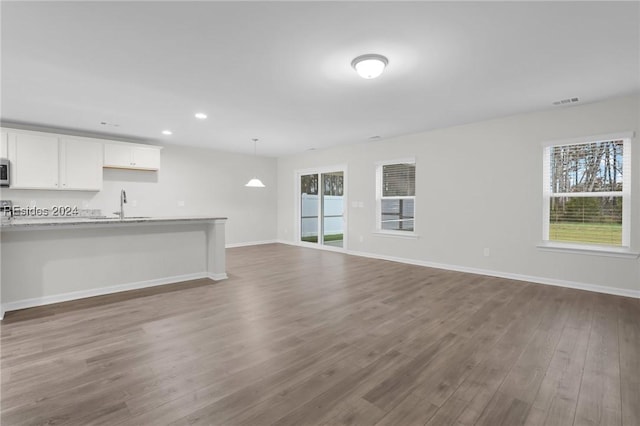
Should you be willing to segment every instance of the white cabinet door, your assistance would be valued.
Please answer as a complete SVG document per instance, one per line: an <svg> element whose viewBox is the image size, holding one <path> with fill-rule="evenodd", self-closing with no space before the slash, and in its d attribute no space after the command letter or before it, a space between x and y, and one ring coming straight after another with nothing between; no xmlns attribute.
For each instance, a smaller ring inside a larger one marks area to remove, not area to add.
<svg viewBox="0 0 640 426"><path fill-rule="evenodd" d="M133 163L132 165L136 168L151 170L158 170L160 167L160 151L158 148L132 147L132 157Z"/></svg>
<svg viewBox="0 0 640 426"><path fill-rule="evenodd" d="M130 146L125 144L105 143L104 146L104 167L123 168L132 168L132 155Z"/></svg>
<svg viewBox="0 0 640 426"><path fill-rule="evenodd" d="M60 141L60 189L71 190L100 190L102 187L102 144L89 140L81 140L62 137Z"/></svg>
<svg viewBox="0 0 640 426"><path fill-rule="evenodd" d="M104 148L104 167L111 168L122 168L148 170L158 170L160 167L160 147L147 147L138 145L122 143L105 143Z"/></svg>
<svg viewBox="0 0 640 426"><path fill-rule="evenodd" d="M18 133L8 133L9 141L8 152L11 165L11 187L29 189L58 189L59 170L58 165L59 161L58 136L26 134Z"/></svg>
<svg viewBox="0 0 640 426"><path fill-rule="evenodd" d="M8 158L8 136L7 132L2 131L1 133L0 131L0 158Z"/></svg>

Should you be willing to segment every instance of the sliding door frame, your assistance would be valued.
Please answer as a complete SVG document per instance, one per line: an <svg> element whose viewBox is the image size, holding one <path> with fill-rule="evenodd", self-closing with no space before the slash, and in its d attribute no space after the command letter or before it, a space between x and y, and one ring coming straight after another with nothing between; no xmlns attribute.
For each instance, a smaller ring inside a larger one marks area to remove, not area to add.
<svg viewBox="0 0 640 426"><path fill-rule="evenodd" d="M295 170L295 204L294 208L295 222L295 231L294 236L296 244L300 246L342 252L347 251L348 231L348 172L346 164L339 165ZM343 243L342 247L329 246L324 244L324 215L322 214L324 209L324 196L321 192L323 189L322 174L330 173L343 172ZM305 242L301 240L301 229L302 225L301 216L301 177L310 174L318 174L319 188L318 193L319 197L318 204L318 243Z"/></svg>

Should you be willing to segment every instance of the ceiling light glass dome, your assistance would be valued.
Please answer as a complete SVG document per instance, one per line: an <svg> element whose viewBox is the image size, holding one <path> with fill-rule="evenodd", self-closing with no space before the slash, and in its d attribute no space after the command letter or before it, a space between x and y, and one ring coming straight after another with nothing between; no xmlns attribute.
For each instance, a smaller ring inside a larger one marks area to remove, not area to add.
<svg viewBox="0 0 640 426"><path fill-rule="evenodd" d="M351 64L352 66L362 78L369 79L375 78L381 75L388 63L388 59L382 55L376 54L368 54L359 56L353 60Z"/></svg>

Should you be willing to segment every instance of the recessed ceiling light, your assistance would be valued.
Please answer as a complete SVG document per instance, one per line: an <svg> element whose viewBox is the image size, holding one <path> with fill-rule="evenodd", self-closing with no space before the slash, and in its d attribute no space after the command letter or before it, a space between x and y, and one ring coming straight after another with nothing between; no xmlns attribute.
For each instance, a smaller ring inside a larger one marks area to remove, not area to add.
<svg viewBox="0 0 640 426"><path fill-rule="evenodd" d="M375 78L381 75L388 63L388 59L382 55L376 54L367 54L356 57L351 64L352 66L362 78L371 79Z"/></svg>
<svg viewBox="0 0 640 426"><path fill-rule="evenodd" d="M167 135L172 135L172 131L168 130L164 130L163 129L162 134Z"/></svg>
<svg viewBox="0 0 640 426"><path fill-rule="evenodd" d="M195 116L195 118L203 120L207 118L207 115L204 113L196 113Z"/></svg>

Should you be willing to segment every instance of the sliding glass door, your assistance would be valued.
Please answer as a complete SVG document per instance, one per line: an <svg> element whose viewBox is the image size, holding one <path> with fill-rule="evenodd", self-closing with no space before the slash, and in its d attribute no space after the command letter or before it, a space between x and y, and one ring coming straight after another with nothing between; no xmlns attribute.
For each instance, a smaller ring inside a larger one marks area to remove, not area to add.
<svg viewBox="0 0 640 426"><path fill-rule="evenodd" d="M319 174L307 174L300 176L300 222L301 226L300 233L301 242L314 243L318 243L320 234L319 227Z"/></svg>
<svg viewBox="0 0 640 426"><path fill-rule="evenodd" d="M343 170L334 171L299 174L299 185L300 241L309 244L343 248L345 239L345 220L344 216L345 204L345 175Z"/></svg>
<svg viewBox="0 0 640 426"><path fill-rule="evenodd" d="M344 172L338 171L339 172L321 173L322 189L321 205L322 215L322 223L321 230L323 244L335 247L344 247Z"/></svg>

